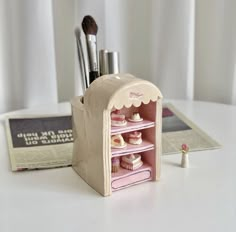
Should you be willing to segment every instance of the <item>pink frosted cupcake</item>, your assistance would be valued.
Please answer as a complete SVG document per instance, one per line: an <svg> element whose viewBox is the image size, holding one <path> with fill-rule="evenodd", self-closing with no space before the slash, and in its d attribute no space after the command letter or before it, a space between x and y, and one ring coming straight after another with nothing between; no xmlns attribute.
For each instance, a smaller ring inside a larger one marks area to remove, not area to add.
<svg viewBox="0 0 236 232"><path fill-rule="evenodd" d="M111 115L111 125L114 126L118 127L120 126L124 126L128 123L127 122L125 119L125 115L120 113L120 111L118 110L116 110L112 112Z"/></svg>

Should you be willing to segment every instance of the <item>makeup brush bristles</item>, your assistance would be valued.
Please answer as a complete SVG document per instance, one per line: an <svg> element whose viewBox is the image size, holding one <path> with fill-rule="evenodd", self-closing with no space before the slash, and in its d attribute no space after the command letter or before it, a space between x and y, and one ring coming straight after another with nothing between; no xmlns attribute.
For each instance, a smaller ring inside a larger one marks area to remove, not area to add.
<svg viewBox="0 0 236 232"><path fill-rule="evenodd" d="M98 30L98 27L95 20L94 20L92 16L87 15L87 16L84 17L82 23L82 27L85 34L86 35L90 34L91 35L96 35Z"/></svg>

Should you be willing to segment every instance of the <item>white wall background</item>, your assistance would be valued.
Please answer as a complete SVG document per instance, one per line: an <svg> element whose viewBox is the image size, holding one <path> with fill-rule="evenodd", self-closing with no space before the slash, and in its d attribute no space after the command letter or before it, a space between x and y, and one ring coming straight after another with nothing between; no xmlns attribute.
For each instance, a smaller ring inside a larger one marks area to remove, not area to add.
<svg viewBox="0 0 236 232"><path fill-rule="evenodd" d="M1 59L0 63L1 71L0 82L1 86L0 99L1 99L0 112L2 112L17 109L23 107L30 107L36 105L57 102L57 87L54 44L53 21L51 15L52 9L52 5L50 1L36 1L26 0L22 1L12 0L1 0L1 19L0 35L2 43L1 44Z"/></svg>
<svg viewBox="0 0 236 232"><path fill-rule="evenodd" d="M196 27L196 44L195 55L196 59L195 66L195 99L199 100L214 101L232 104L236 104L236 25L235 27L236 19L236 1L232 0L223 1L221 0L200 0L196 2L196 18L197 22Z"/></svg>
<svg viewBox="0 0 236 232"><path fill-rule="evenodd" d="M152 71L151 77L153 82L159 86L164 95L168 98L172 98L193 99L194 63L195 15L195 1L191 0L173 1L169 0L165 1L156 1L154 0L152 4L152 18L151 23L152 31L150 34L150 38L152 42L152 48L151 52L152 58L150 62Z"/></svg>
<svg viewBox="0 0 236 232"><path fill-rule="evenodd" d="M30 107L41 104L48 104L59 101L68 101L74 96L82 93L79 73L74 32L75 26L80 26L83 18L86 14L93 15L99 27L98 36L98 49L105 48L119 51L121 60L121 72L129 72L141 78L147 79L155 83L161 90L165 98L174 98L204 100L232 104L236 104L236 28L234 24L236 20L236 0L184 0L180 1L166 0L69 0L0 0L0 113L21 108Z"/></svg>
<svg viewBox="0 0 236 232"><path fill-rule="evenodd" d="M66 101L74 96L74 85L75 79L74 75L75 61L75 48L74 27L74 23L75 1L73 0L68 1L62 0L52 0L52 12L54 27L54 32L53 30L54 35L55 59L56 70L58 93L58 97L59 101Z"/></svg>

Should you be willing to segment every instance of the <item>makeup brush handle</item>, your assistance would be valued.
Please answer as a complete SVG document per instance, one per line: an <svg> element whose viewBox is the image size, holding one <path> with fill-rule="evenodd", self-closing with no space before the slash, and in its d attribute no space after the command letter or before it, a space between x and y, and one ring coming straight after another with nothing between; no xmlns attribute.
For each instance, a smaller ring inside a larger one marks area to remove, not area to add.
<svg viewBox="0 0 236 232"><path fill-rule="evenodd" d="M89 79L90 85L97 77L98 79L98 72L96 71L90 71L89 75Z"/></svg>

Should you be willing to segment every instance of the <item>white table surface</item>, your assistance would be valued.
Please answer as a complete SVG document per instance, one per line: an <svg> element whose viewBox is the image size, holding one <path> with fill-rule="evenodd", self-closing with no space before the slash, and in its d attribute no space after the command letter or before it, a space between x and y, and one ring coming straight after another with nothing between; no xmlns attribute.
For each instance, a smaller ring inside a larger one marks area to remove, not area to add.
<svg viewBox="0 0 236 232"><path fill-rule="evenodd" d="M180 101L170 101L201 128L224 146L220 149L190 153L190 168L184 169L179 166L181 158L180 154L162 157L161 181L157 182L148 182L113 193L111 197L102 197L92 189L75 173L71 167L45 170L11 173L4 124L5 115L0 115L0 232L26 232L30 231L37 232L47 231L54 232L111 231L148 231L163 232L168 231L175 232L194 231L201 232L236 231L236 106L202 102ZM25 110L11 113L13 114L24 113L45 113L70 112L70 103L63 103L58 105L40 107L35 110Z"/></svg>

